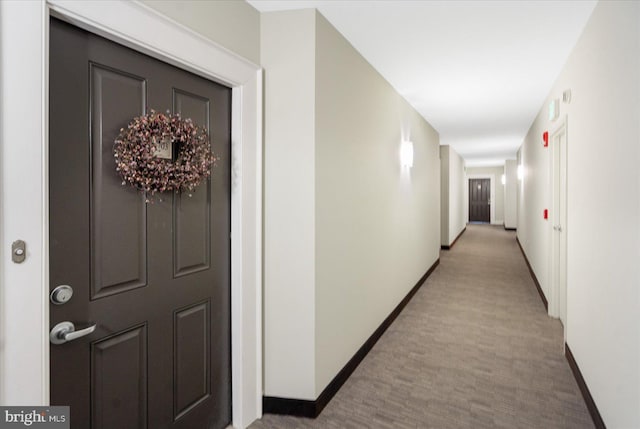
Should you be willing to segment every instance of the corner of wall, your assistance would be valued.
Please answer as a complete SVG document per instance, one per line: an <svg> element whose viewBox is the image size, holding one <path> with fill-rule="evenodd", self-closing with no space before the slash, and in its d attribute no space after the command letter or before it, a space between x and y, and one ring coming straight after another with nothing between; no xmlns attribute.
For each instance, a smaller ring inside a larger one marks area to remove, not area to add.
<svg viewBox="0 0 640 429"><path fill-rule="evenodd" d="M441 246L446 246L450 245L449 235L450 221L449 213L450 187L449 179L450 173L450 146L442 145L440 147L440 189L441 195L440 199L441 215L440 219L441 227Z"/></svg>
<svg viewBox="0 0 640 429"><path fill-rule="evenodd" d="M315 291L316 286L315 221L316 216L315 149L315 10L300 10L263 13L261 27L261 53L265 76L264 211L264 386L265 396L315 400L315 328L316 324Z"/></svg>

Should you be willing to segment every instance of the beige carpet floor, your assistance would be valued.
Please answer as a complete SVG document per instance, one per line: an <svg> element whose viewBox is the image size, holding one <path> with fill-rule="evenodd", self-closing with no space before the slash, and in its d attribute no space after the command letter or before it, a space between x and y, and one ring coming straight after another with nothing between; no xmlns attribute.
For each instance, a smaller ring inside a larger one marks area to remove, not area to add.
<svg viewBox="0 0 640 429"><path fill-rule="evenodd" d="M510 428L593 428L592 422L564 355L562 326L559 321L548 317L516 242L514 233L494 226L470 225L451 251L441 251L441 263L320 415L314 420L287 416L267 415L252 424L250 428Z"/></svg>

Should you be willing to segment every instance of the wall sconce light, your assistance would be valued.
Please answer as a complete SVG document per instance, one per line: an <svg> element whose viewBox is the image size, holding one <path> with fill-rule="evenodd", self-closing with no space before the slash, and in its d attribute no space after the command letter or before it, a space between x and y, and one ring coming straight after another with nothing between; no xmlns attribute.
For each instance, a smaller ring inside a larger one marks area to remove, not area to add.
<svg viewBox="0 0 640 429"><path fill-rule="evenodd" d="M502 174L501 178L501 182L504 186L506 183L506 178L505 174Z"/></svg>
<svg viewBox="0 0 640 429"><path fill-rule="evenodd" d="M553 99L550 103L548 109L548 117L549 121L553 121L552 122L557 120L559 116L559 100L557 99Z"/></svg>
<svg viewBox="0 0 640 429"><path fill-rule="evenodd" d="M518 165L517 170L517 176L518 180L522 180L523 178L523 167L522 165Z"/></svg>
<svg viewBox="0 0 640 429"><path fill-rule="evenodd" d="M413 145L412 141L402 141L400 148L400 156L401 166L411 168L413 165L414 152Z"/></svg>

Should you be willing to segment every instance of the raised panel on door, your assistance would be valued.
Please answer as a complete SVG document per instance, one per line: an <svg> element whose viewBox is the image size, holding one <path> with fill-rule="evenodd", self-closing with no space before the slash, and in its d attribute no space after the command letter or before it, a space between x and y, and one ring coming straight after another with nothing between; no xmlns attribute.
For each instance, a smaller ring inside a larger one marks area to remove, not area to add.
<svg viewBox="0 0 640 429"><path fill-rule="evenodd" d="M92 429L147 429L147 381L148 377L147 366L147 325L141 325L91 344L91 415Z"/></svg>
<svg viewBox="0 0 640 429"><path fill-rule="evenodd" d="M210 376L210 366L211 334L210 303L206 301L174 312L174 419L177 420L211 395Z"/></svg>
<svg viewBox="0 0 640 429"><path fill-rule="evenodd" d="M145 286L147 282L147 252L146 207L144 195L131 188L123 186L119 178L115 173L115 162L113 154L113 143L122 127L126 127L131 118L144 114L146 107L146 83L144 79L120 70L116 70L92 63L90 67L91 141L92 164L91 187L91 243L92 265L91 273L92 299L100 298L135 288Z"/></svg>
<svg viewBox="0 0 640 429"><path fill-rule="evenodd" d="M211 246L209 230L211 221L210 216L211 202L210 197L211 185L209 179L205 184L189 192L174 192L173 203L173 258L174 276L178 277L209 269L210 267ZM209 99L174 88L172 96L174 113L180 113L183 118L191 118L196 125L203 128L210 134L210 104Z"/></svg>

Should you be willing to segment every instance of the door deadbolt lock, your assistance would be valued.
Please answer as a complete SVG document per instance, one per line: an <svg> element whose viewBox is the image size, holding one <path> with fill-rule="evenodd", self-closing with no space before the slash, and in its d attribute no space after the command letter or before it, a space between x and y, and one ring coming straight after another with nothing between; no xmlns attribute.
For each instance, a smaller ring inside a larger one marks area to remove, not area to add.
<svg viewBox="0 0 640 429"><path fill-rule="evenodd" d="M64 304L70 300L73 295L73 290L71 286L67 285L59 285L51 292L50 297L51 302L56 305L60 305Z"/></svg>

